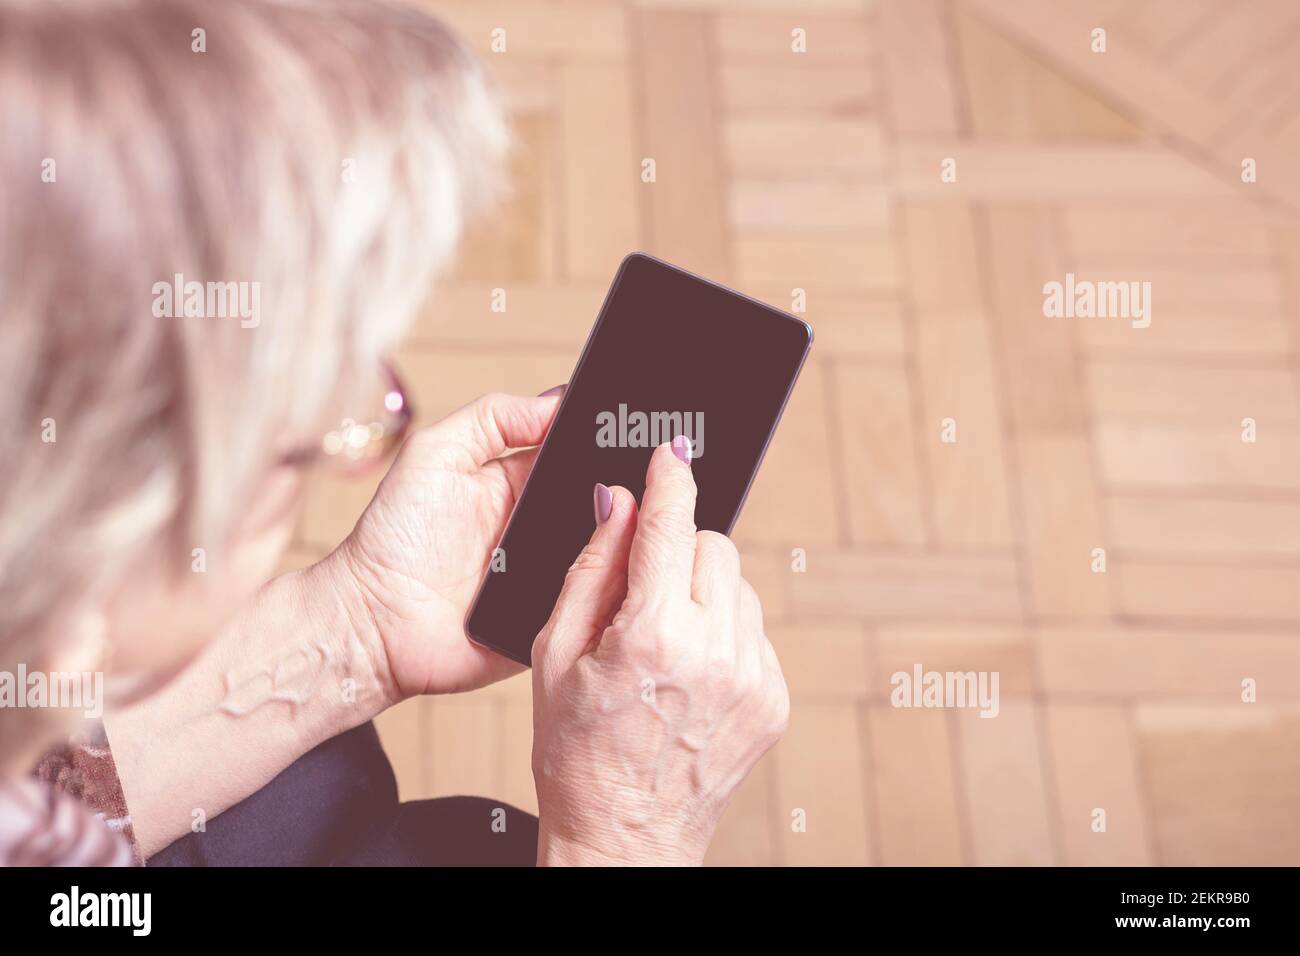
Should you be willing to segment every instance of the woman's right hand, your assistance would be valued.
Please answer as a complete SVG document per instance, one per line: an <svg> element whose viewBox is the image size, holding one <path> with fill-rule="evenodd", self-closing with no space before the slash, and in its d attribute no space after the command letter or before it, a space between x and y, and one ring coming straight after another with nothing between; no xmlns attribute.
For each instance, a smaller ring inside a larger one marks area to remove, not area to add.
<svg viewBox="0 0 1300 956"><path fill-rule="evenodd" d="M764 634L759 599L741 575L737 550L725 535L694 530L695 491L688 441L657 447L649 465L642 510L627 489L611 488L606 500L597 488L597 526L589 543L570 570L553 614L533 646L534 724L533 766L540 808L539 864L699 864L736 787L788 726L789 697L776 654Z"/></svg>

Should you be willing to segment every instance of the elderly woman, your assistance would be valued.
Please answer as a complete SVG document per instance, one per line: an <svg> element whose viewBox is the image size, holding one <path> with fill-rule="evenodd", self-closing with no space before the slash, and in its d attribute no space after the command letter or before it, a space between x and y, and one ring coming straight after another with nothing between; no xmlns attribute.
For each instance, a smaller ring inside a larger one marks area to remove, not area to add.
<svg viewBox="0 0 1300 956"><path fill-rule="evenodd" d="M107 674L103 730L71 724L78 711L0 695L0 863L100 863L166 859L248 862L236 829L288 862L411 862L385 848L453 842L484 848L466 861L699 863L732 792L785 726L789 699L754 596L725 537L694 531L692 466L664 445L651 457L643 502L618 487L598 497L593 531L534 650L534 768L541 814L514 855L492 855L488 835L511 827L489 806L414 814L371 798L330 800L333 789L383 788L386 760L333 772L311 754L368 752L374 715L412 695L471 691L516 672L516 665L470 643L462 627L467 607L517 496L563 390L533 398L491 394L406 437L409 407L383 359L453 250L463 223L490 199L505 137L479 67L442 27L419 12L358 0L115 0L0 0L0 304L0 394L7 426L0 437L0 670L19 697L35 675ZM400 443L402 449L351 536L318 565L268 581L288 537L307 470L356 467ZM329 830L329 853L300 856L282 831L292 817L317 841ZM221 852L175 851L232 821ZM639 703L641 673L669 675L654 707Z"/></svg>

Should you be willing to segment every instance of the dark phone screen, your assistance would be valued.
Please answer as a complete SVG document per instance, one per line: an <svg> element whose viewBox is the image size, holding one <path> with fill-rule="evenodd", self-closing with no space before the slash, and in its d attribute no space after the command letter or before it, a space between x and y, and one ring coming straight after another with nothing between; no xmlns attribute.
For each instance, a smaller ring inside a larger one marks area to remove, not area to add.
<svg viewBox="0 0 1300 956"><path fill-rule="evenodd" d="M645 472L654 447L681 432L691 439L695 457L692 466L698 489L696 527L729 533L811 343L811 329L802 321L639 253L624 259L501 544L496 569L488 571L467 621L467 631L476 640L522 663L529 663L533 640L550 616L567 571L594 531L593 489L596 482L627 487L640 502L645 488Z"/></svg>

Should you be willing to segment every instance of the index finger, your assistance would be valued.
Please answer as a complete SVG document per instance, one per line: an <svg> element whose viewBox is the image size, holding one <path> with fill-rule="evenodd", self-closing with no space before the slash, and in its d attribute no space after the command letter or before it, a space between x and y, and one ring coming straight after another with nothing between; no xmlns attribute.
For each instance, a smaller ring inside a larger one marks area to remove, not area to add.
<svg viewBox="0 0 1300 956"><path fill-rule="evenodd" d="M690 598L695 554L695 509L697 490L690 465L690 440L678 435L673 441L657 447L651 457L636 535L633 542L629 561L628 594L650 595L660 593Z"/></svg>

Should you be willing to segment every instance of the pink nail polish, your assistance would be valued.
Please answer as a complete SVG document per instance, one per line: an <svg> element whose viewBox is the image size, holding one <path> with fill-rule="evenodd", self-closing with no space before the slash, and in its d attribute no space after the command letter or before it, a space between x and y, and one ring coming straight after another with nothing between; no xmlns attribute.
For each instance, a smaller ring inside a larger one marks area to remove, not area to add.
<svg viewBox="0 0 1300 956"><path fill-rule="evenodd" d="M608 519L612 510L612 494L610 489L602 483L597 483L594 488L594 511L597 524L602 523Z"/></svg>
<svg viewBox="0 0 1300 956"><path fill-rule="evenodd" d="M678 435L672 441L671 446L674 453L683 463L690 465L692 460L692 448L690 439L683 435Z"/></svg>
<svg viewBox="0 0 1300 956"><path fill-rule="evenodd" d="M567 388L567 383L565 383L551 388L539 394L539 397L551 397L553 396L562 395Z"/></svg>

